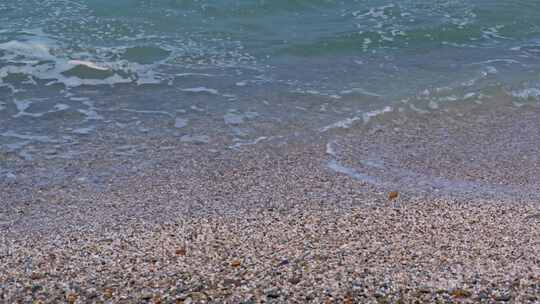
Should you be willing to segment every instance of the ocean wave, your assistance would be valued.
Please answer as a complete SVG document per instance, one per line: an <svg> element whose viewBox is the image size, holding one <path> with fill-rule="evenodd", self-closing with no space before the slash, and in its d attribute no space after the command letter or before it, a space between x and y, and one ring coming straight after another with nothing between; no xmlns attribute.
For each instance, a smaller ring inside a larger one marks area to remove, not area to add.
<svg viewBox="0 0 540 304"><path fill-rule="evenodd" d="M151 84L170 84L175 78L190 75L212 75L203 73L179 71L195 70L199 67L234 67L238 63L251 60L250 55L234 51L221 52L217 48L203 46L196 43L188 43L178 47L161 43L147 45L143 43L137 46L132 43L110 46L88 45L75 46L65 42L65 37L49 35L39 29L25 31L17 33L7 41L0 43L0 86L10 87L14 91L18 90L22 84L36 84L40 81L45 81L46 85L61 84L68 88L83 86L111 85L131 83L136 85Z"/></svg>
<svg viewBox="0 0 540 304"><path fill-rule="evenodd" d="M22 75L28 79L34 81L38 80L47 81L49 85L59 83L69 87L76 87L86 85L112 85L122 83L141 83L141 79L145 82L159 82L163 80L148 66L121 60L112 61L108 58L101 58L88 53L70 54L62 44L49 38L33 37L22 40L5 42L0 44L0 83L9 84L11 75Z"/></svg>
<svg viewBox="0 0 540 304"><path fill-rule="evenodd" d="M326 126L319 129L319 132L323 133L333 129L347 129L352 127L357 121L361 121L365 124L369 123L371 119L380 115L391 112L395 109L390 106L386 106L386 107L376 110L364 112L359 115L341 120Z"/></svg>

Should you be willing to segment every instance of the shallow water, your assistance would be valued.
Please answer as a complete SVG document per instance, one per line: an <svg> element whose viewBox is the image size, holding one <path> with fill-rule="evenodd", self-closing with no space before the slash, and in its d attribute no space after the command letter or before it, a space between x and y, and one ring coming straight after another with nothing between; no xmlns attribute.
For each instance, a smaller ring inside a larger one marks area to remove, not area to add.
<svg viewBox="0 0 540 304"><path fill-rule="evenodd" d="M123 138L171 138L187 144L209 145L209 149L237 149L260 143L312 134L337 132L367 123L380 114L392 112L430 113L458 102L492 104L496 96L505 95L517 105L540 102L540 14L540 2L528 0L498 1L493 0L389 1L276 0L272 1L150 0L140 1L60 0L22 2L0 1L0 152L30 161L36 158L69 158L85 154L77 146L94 140L121 142ZM113 150L124 144L113 144ZM120 148L117 155L126 155ZM303 140L317 140L315 136Z"/></svg>

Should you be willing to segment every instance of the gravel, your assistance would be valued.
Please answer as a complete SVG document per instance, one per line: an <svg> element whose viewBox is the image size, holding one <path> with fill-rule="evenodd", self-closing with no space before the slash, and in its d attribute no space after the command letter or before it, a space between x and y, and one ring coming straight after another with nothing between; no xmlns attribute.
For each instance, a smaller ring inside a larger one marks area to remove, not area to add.
<svg viewBox="0 0 540 304"><path fill-rule="evenodd" d="M433 192L406 186L407 179L378 184L372 182L385 177L381 171L365 171L354 176L378 174L377 179L364 179L333 171L325 165L333 158L356 170L369 168L355 167L355 157L362 158L353 148L382 137L392 142L391 137L403 138L390 122L386 128L344 136L337 133L310 143L292 143L285 145L262 144L237 151L209 151L202 145L167 142L168 150L147 150L146 158L156 160L153 165L121 178L109 177L101 187L95 187L87 180L71 180L39 187L21 182L0 184L0 199L6 207L0 214L0 303L377 303L540 303L540 202L530 192L535 184L521 174L514 184L511 175L504 181L513 188L501 196L482 188L479 196L452 190ZM426 147L431 137L416 136L387 148L383 157L391 160L391 153L412 145ZM111 164L96 152L92 162L77 164L90 172ZM497 163L496 157L483 163L489 173ZM443 173L451 177L460 168L444 167ZM513 170L511 162L505 162L496 171ZM336 143L335 153L327 154L327 142ZM436 163L430 159L428 173L434 175ZM455 162L466 171L466 163ZM465 136L457 131L451 136ZM418 170L416 162L409 167Z"/></svg>

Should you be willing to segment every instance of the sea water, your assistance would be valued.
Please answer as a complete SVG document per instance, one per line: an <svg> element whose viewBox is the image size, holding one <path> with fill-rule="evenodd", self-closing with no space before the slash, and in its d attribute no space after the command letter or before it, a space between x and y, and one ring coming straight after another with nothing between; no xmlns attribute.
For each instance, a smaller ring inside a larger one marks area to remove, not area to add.
<svg viewBox="0 0 540 304"><path fill-rule="evenodd" d="M357 1L319 0L57 0L0 0L0 152L15 153L26 160L49 149L91 140L94 135L117 130L145 136L169 136L185 142L206 144L220 137L229 139L229 148L237 148L297 132L330 132L366 123L374 116L400 109L426 114L456 102L490 103L490 97L504 93L520 104L540 101L540 2L531 0L498 1L494 0L375 0Z"/></svg>

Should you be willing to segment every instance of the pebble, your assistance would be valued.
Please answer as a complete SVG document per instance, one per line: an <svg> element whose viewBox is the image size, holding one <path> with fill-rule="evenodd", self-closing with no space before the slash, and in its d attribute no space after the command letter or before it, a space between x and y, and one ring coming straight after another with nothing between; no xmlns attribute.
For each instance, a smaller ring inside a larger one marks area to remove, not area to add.
<svg viewBox="0 0 540 304"><path fill-rule="evenodd" d="M493 298L497 301L501 301L506 302L511 300L511 296L509 295L499 295L501 296L497 296Z"/></svg>
<svg viewBox="0 0 540 304"><path fill-rule="evenodd" d="M466 298L471 297L472 293L470 291L462 289L455 289L451 291L450 294L451 295L456 298Z"/></svg>
<svg viewBox="0 0 540 304"><path fill-rule="evenodd" d="M153 296L153 294L149 293L143 293L140 295L140 299L144 300L148 300L152 298Z"/></svg>
<svg viewBox="0 0 540 304"><path fill-rule="evenodd" d="M278 290L274 289L271 289L267 291L266 290L265 294L268 298L275 299L280 297L280 294Z"/></svg>
<svg viewBox="0 0 540 304"><path fill-rule="evenodd" d="M389 200L393 200L397 198L399 194L397 191L392 191L388 193L388 198Z"/></svg>
<svg viewBox="0 0 540 304"><path fill-rule="evenodd" d="M294 278L289 279L289 282L294 285L295 285L301 282L301 278L297 277L292 277Z"/></svg>
<svg viewBox="0 0 540 304"><path fill-rule="evenodd" d="M279 265L280 266L285 266L289 264L289 261L287 260L282 260Z"/></svg>

